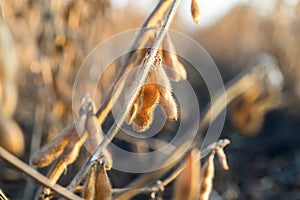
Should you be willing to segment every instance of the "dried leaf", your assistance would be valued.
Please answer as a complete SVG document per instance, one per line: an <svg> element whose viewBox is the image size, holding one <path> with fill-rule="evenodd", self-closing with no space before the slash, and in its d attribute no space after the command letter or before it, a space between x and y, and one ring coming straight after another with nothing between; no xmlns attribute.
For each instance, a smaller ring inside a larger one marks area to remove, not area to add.
<svg viewBox="0 0 300 200"><path fill-rule="evenodd" d="M214 158L215 154L213 152L209 157L207 161L205 163L203 167L203 175L201 183L200 196L199 200L209 200L209 197L212 190L214 174L214 169L215 171L214 164Z"/></svg>
<svg viewBox="0 0 300 200"><path fill-rule="evenodd" d="M177 179L175 183L174 195L174 199L177 200L187 199L188 200L195 200L197 197L200 187L200 164L201 166L199 152L197 149L193 149L188 155L186 160L185 163L186 167L184 170Z"/></svg>
<svg viewBox="0 0 300 200"><path fill-rule="evenodd" d="M200 5L199 0L192 0L191 5L191 11L192 17L195 23L198 24L200 23Z"/></svg>
<svg viewBox="0 0 300 200"><path fill-rule="evenodd" d="M104 166L101 166L98 172L96 182L95 188L96 194L96 199L99 200L110 200L112 196L112 190L110 182L108 177Z"/></svg>

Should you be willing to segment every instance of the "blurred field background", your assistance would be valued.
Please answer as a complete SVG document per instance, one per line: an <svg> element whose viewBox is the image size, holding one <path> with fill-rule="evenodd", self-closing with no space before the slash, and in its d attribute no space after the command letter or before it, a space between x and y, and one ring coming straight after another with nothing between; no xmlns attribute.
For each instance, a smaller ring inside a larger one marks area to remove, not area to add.
<svg viewBox="0 0 300 200"><path fill-rule="evenodd" d="M227 82L246 67L253 56L262 51L269 52L277 58L285 79L284 96L284 105L277 109L270 111L265 117L263 128L250 136L236 130L229 119L226 122L222 137L227 137L231 139L231 144L226 150L229 159L230 171L225 172L216 167L217 171L214 182L213 199L300 199L300 137L299 133L300 127L300 36L300 1L294 0L266 0L264 4L260 6L260 1L238 1L230 6L221 1L228 11L218 15L212 19L206 16L210 8L217 7L219 1L213 1L203 0L203 4L211 4L211 6L203 6L203 26L195 27L192 23L192 19L187 17L188 10L184 4L179 11L172 27L192 37L206 49L218 66L225 82ZM15 46L18 63L14 73L16 77L11 83L17 90L17 104L14 114L8 117L17 123L23 132L25 143L24 153L19 157L28 164L30 156L44 144L52 139L68 124L73 121L72 108L72 87L76 73L83 60L96 45L115 34L133 28L138 28L154 6L157 1L124 1L90 0L92 1L74 0L42 1L33 0L1 0L2 15L0 32L4 31L6 24L11 32L14 42L8 43L0 40L2 52L10 46ZM20 172L0 160L0 188L12 199L31 199L37 185ZM121 186L132 176L128 175L123 180L119 180L120 172L110 171L113 186ZM5 86L3 74L9 74L13 68L1 61L1 87ZM70 178L73 170L80 167L80 160L77 165L68 168L68 173L60 183L65 184ZM195 85L204 102L208 101L207 94ZM16 145L22 145L17 136L11 135L16 141ZM1 138L6 137L4 132L0 132ZM7 94L3 93L2 98Z"/></svg>

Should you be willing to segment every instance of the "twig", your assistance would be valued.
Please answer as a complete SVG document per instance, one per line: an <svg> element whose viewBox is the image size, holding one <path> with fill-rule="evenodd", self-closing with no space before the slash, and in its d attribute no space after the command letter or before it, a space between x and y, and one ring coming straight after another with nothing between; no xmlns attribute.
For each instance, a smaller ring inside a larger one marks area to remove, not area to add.
<svg viewBox="0 0 300 200"><path fill-rule="evenodd" d="M0 190L0 200L8 200L8 199L1 189Z"/></svg>
<svg viewBox="0 0 300 200"><path fill-rule="evenodd" d="M42 135L43 125L45 113L45 105L43 104L38 104L35 109L34 122L34 127L32 135L30 151L30 157L32 157L35 152L39 149L41 143L41 139ZM29 179L27 179L25 189L25 191L23 195L23 200L30 199L32 199L34 191L34 182L33 182Z"/></svg>
<svg viewBox="0 0 300 200"><path fill-rule="evenodd" d="M51 188L54 191L65 198L75 200L81 200L81 198L69 191L65 188L57 184L51 184L49 179L41 174L31 167L26 164L0 146L0 157L4 160L20 170L33 179L46 186L47 187Z"/></svg>
<svg viewBox="0 0 300 200"><path fill-rule="evenodd" d="M141 74L138 75L134 85L128 98L125 104L122 108L117 118L104 139L98 146L92 154L84 164L80 171L76 175L72 181L68 188L72 191L75 187L80 181L81 179L89 170L93 161L98 159L101 155L102 150L115 136L118 132L120 127L124 122L129 111L139 93L139 91L147 79L150 70L152 66L155 61L157 52L160 45L163 39L165 34L171 23L175 14L178 4L178 0L174 0L172 5L167 14L166 19L163 24L157 37L151 49L145 59L145 62L140 70Z"/></svg>

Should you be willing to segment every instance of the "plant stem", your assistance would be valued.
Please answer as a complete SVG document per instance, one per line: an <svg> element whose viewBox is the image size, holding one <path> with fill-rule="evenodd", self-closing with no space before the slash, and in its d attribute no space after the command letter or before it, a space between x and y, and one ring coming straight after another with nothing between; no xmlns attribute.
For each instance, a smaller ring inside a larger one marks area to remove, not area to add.
<svg viewBox="0 0 300 200"><path fill-rule="evenodd" d="M0 157L4 160L20 170L33 179L37 181L45 186L50 188L57 193L65 198L75 200L81 200L81 198L69 191L65 188L57 184L51 184L51 181L46 177L41 174L31 167L26 164L0 146Z"/></svg>
<svg viewBox="0 0 300 200"><path fill-rule="evenodd" d="M175 13L177 9L179 0L174 0L167 14L166 19L163 24L155 41L149 53L145 58L145 62L142 67L138 75L130 94L125 104L122 108L117 118L109 130L106 136L103 140L94 151L84 164L80 171L76 175L68 187L68 189L72 191L81 180L84 175L89 171L93 161L97 160L100 158L103 148L107 146L111 140L115 137L126 118L134 102L138 95L141 88L147 79L149 73L152 66L155 61L157 52L162 41L174 17Z"/></svg>

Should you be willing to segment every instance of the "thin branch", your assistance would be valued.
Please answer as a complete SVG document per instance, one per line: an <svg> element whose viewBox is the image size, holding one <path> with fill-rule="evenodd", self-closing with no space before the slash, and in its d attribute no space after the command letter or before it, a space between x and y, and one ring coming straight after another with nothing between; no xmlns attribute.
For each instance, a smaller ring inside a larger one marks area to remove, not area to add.
<svg viewBox="0 0 300 200"><path fill-rule="evenodd" d="M0 190L0 200L8 200L8 199L1 189Z"/></svg>
<svg viewBox="0 0 300 200"><path fill-rule="evenodd" d="M4 160L20 170L33 179L42 184L50 188L58 194L65 198L75 200L81 200L81 198L69 191L65 188L57 184L51 184L51 181L46 177L41 174L31 167L26 164L0 146L0 157Z"/></svg>
<svg viewBox="0 0 300 200"><path fill-rule="evenodd" d="M145 58L145 62L142 67L140 71L141 73L138 75L130 94L125 104L122 108L117 118L104 139L98 146L92 154L86 161L81 169L76 175L68 187L68 189L72 191L75 187L81 180L84 175L88 172L94 160L98 160L100 158L103 148L108 145L111 140L115 137L119 130L121 125L123 124L126 118L129 111L135 100L138 95L141 88L147 79L150 70L156 58L157 52L162 41L174 17L175 13L177 9L179 0L174 0L167 14L166 18L152 47L148 54Z"/></svg>
<svg viewBox="0 0 300 200"><path fill-rule="evenodd" d="M35 151L36 152L40 147L42 135L44 119L46 111L46 106L43 104L38 104L35 109L34 120L34 125L31 142L30 149L30 159L33 155ZM26 182L25 191L23 195L23 200L30 199L32 199L34 192L35 186L34 182L33 182L28 178ZM35 169L37 168L32 167Z"/></svg>

